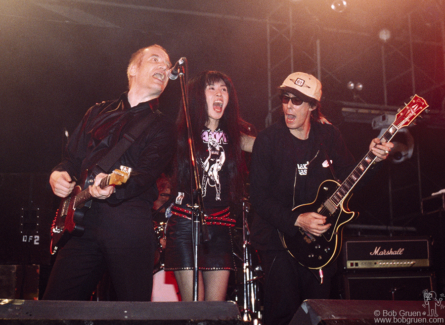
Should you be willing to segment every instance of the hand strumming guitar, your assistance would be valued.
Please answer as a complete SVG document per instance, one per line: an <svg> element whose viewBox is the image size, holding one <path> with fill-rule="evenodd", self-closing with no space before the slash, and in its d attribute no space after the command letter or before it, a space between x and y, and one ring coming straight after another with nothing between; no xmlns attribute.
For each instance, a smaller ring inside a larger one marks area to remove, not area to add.
<svg viewBox="0 0 445 325"><path fill-rule="evenodd" d="M52 188L54 194L62 198L66 198L69 194L70 195L74 188L75 184L75 183L71 178L69 174L65 171L55 171L50 175L50 179L49 182Z"/></svg>
<svg viewBox="0 0 445 325"><path fill-rule="evenodd" d="M307 212L299 215L294 225L300 227L305 231L316 236L321 236L326 230L330 228L331 224L325 224L326 220L326 217L314 212Z"/></svg>

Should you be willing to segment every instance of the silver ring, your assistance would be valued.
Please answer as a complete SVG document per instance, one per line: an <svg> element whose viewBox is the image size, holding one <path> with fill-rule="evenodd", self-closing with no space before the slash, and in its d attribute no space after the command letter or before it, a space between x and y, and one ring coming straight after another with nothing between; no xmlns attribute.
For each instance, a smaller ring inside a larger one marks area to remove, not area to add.
<svg viewBox="0 0 445 325"><path fill-rule="evenodd" d="M385 150L385 154L389 154L389 151Z"/></svg>

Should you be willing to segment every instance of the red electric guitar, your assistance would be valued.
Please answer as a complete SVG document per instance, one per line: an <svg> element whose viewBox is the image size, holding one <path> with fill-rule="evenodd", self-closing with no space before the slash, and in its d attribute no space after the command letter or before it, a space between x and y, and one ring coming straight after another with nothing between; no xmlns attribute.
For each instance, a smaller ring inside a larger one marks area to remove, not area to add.
<svg viewBox="0 0 445 325"><path fill-rule="evenodd" d="M62 247L63 247L72 235L77 236L81 236L85 232L81 222L85 213L91 206L91 196L89 192L88 187L94 183L94 177L87 175L88 171L86 171L81 184L84 184L83 188L79 185L76 186L69 197L62 199L61 203L51 226L51 244L50 251L53 255ZM119 186L127 182L132 169L121 165L120 170L116 169L110 174L102 179L99 186L102 188L111 185Z"/></svg>

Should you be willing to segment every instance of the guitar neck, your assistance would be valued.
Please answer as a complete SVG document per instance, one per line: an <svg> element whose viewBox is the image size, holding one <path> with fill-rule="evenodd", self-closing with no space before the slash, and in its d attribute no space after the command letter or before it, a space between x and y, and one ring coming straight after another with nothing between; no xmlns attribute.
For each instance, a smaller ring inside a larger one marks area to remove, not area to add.
<svg viewBox="0 0 445 325"><path fill-rule="evenodd" d="M325 203L325 205L331 212L336 210L342 202L350 193L355 186L364 175L368 171L370 167L374 162L376 160L377 156L373 154L370 149L364 157L357 165L347 178L343 182L340 186ZM380 138L381 141L388 142L395 136L399 129L393 124L385 131L385 132Z"/></svg>
<svg viewBox="0 0 445 325"><path fill-rule="evenodd" d="M80 192L75 196L75 199L74 208L76 208L82 205L86 202L92 198L92 197L89 191L89 187L87 187L87 188ZM99 184L100 188L104 188L109 185L110 181L111 175L107 175L107 177L104 177Z"/></svg>

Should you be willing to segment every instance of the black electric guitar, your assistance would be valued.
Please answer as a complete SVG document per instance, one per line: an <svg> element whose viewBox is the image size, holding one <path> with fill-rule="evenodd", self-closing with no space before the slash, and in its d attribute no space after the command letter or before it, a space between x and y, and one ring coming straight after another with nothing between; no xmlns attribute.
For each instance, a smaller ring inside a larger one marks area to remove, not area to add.
<svg viewBox="0 0 445 325"><path fill-rule="evenodd" d="M89 192L88 187L94 183L94 177L88 176L86 171L81 184L84 184L83 188L79 185L75 186L70 196L62 200L51 227L51 242L50 251L53 255L62 247L63 247L72 235L77 236L83 236L84 228L81 224L84 214L91 206L91 195ZM111 185L119 186L127 182L132 169L121 165L120 170L117 169L102 179L99 186L102 188Z"/></svg>
<svg viewBox="0 0 445 325"><path fill-rule="evenodd" d="M338 257L342 244L342 234L343 228L346 224L354 219L358 214L347 209L348 196L354 187L363 176L377 157L370 150L341 185L334 180L327 180L321 183L315 200L311 203L301 205L293 208L292 211L297 215L308 212L316 212L326 217L326 224L331 224L331 226L322 236L318 237L306 232L300 228L296 235L292 236L280 233L280 237L284 247L302 265L312 269L320 269L327 265ZM429 106L424 99L415 95L409 103L396 115L395 120L379 139L389 142L400 129L407 126L422 112Z"/></svg>

